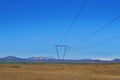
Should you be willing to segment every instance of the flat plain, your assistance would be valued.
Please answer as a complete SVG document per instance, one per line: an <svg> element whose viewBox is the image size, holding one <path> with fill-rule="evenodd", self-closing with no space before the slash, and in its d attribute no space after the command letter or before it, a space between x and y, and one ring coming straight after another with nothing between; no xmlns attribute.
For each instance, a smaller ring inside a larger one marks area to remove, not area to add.
<svg viewBox="0 0 120 80"><path fill-rule="evenodd" d="M120 64L50 64L41 63L37 64L0 64L0 80L120 80Z"/></svg>

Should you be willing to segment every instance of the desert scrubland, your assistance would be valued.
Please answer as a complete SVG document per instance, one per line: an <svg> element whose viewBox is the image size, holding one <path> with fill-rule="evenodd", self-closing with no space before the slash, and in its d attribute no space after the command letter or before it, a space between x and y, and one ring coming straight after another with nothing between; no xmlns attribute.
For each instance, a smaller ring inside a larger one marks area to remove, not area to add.
<svg viewBox="0 0 120 80"><path fill-rule="evenodd" d="M120 64L50 64L41 63L37 64L0 64L0 80L120 80Z"/></svg>

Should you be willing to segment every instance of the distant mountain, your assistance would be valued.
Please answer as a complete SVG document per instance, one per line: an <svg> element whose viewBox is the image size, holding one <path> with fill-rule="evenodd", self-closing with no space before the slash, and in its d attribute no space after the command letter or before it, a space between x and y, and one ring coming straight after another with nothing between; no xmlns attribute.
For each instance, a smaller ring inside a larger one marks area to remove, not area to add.
<svg viewBox="0 0 120 80"><path fill-rule="evenodd" d="M27 59L36 60L47 60L52 59L52 58L41 56L37 56L35 57L31 57Z"/></svg>
<svg viewBox="0 0 120 80"><path fill-rule="evenodd" d="M120 62L120 59L115 59L111 62Z"/></svg>
<svg viewBox="0 0 120 80"><path fill-rule="evenodd" d="M24 62L26 60L24 59L13 56L6 56L8 57L0 58L0 63L4 63L15 62Z"/></svg>
<svg viewBox="0 0 120 80"><path fill-rule="evenodd" d="M14 56L8 56L0 59L9 60L21 60L23 58L19 58Z"/></svg>
<svg viewBox="0 0 120 80"><path fill-rule="evenodd" d="M51 62L52 59L53 62L57 60L58 59L55 59L47 57L39 56L26 58L20 58L13 56L6 56L8 57L0 58L0 62Z"/></svg>
<svg viewBox="0 0 120 80"><path fill-rule="evenodd" d="M90 59L74 60L66 60L68 59L64 60L61 60L47 57L41 56L32 57L28 58L20 58L13 56L6 56L8 57L0 58L0 63L3 62L53 62L51 63L57 62L61 62L74 63L120 63L120 59L114 59L109 61L105 61L104 59L104 61L97 59L96 60Z"/></svg>

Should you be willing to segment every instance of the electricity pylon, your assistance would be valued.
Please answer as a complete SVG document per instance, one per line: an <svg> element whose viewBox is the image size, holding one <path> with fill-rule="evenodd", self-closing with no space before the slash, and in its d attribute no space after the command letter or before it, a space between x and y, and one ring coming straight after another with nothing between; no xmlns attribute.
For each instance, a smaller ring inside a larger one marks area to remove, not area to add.
<svg viewBox="0 0 120 80"><path fill-rule="evenodd" d="M59 62L63 61L61 62L63 62L64 58L65 59L67 48L69 46L65 45L55 45L56 50ZM61 59L59 48L63 48L63 54Z"/></svg>

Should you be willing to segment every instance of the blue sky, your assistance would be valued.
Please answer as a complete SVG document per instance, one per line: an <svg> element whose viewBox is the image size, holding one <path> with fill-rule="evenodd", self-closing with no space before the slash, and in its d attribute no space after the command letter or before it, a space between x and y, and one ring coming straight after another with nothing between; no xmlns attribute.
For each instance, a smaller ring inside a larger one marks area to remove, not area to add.
<svg viewBox="0 0 120 80"><path fill-rule="evenodd" d="M20 57L24 57L39 56L39 55L58 58L57 57L56 52L54 46L54 45L59 44L58 43L71 23L73 21L74 17L79 10L84 1L85 0L0 0L0 57L2 57L12 55ZM99 28L115 18L115 17L120 16L120 0L89 0L88 2L78 19L73 26L63 43L64 44L71 46L79 42L87 37L92 33L99 29ZM80 44L81 48L80 47L76 48L75 47L71 48L68 49L67 53L66 58L73 59L94 58L104 57L113 58L120 58L120 38L115 39L103 44L99 45L95 47L86 49L82 49L82 47L95 44L95 43L108 39L117 35L120 35L120 19L116 21L108 27L84 43Z"/></svg>

